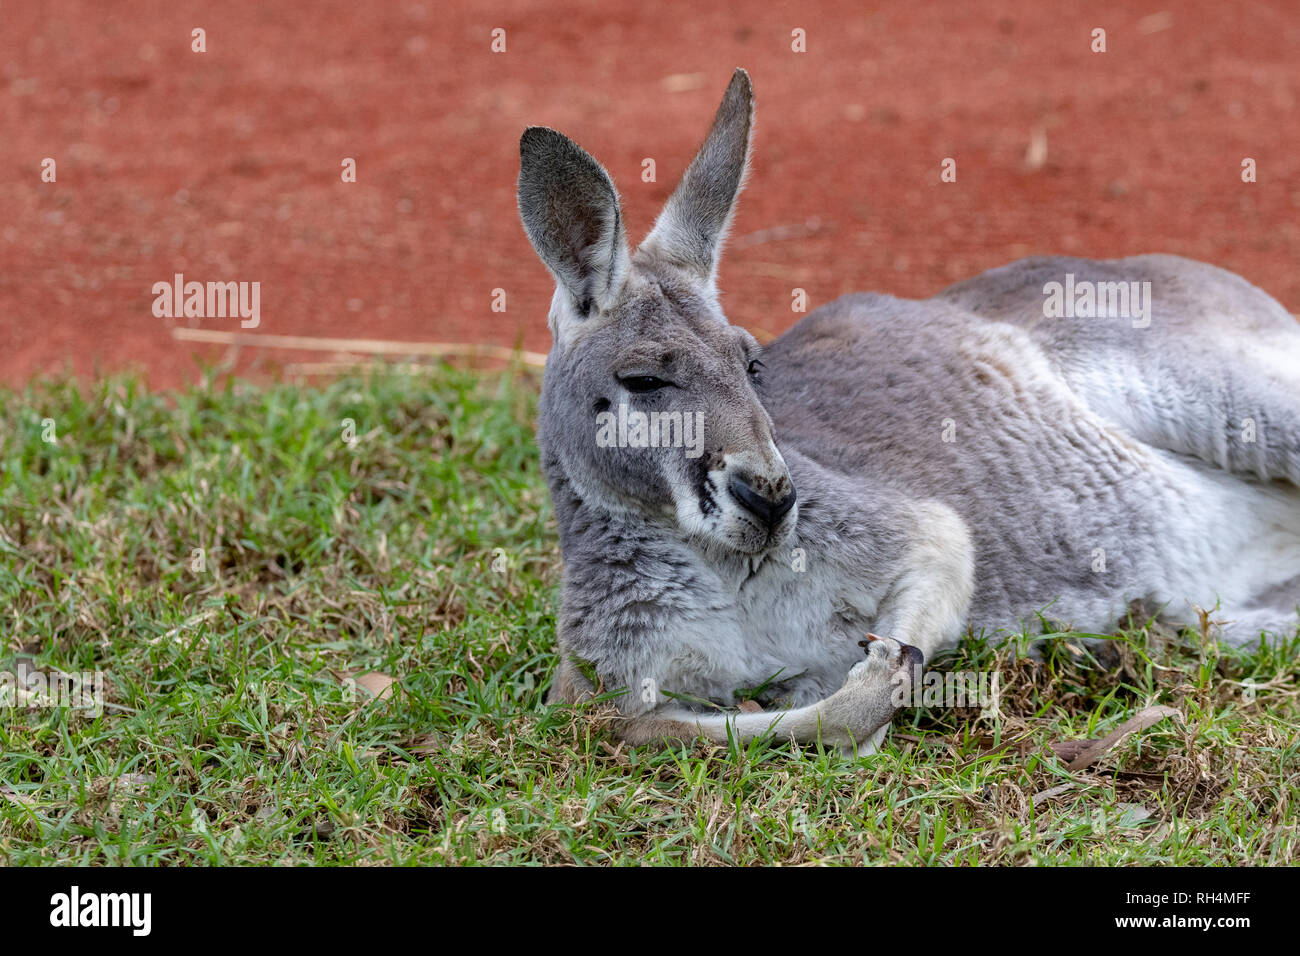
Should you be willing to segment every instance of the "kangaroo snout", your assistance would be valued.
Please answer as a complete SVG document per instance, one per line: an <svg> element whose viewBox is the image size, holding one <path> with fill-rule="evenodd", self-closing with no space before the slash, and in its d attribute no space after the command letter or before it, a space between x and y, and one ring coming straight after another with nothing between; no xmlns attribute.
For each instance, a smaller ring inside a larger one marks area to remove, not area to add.
<svg viewBox="0 0 1300 956"><path fill-rule="evenodd" d="M791 510L796 500L796 492L788 476L784 476L777 482L758 478L742 472L732 474L728 484L728 489L732 497L749 512L758 518L766 528L771 529Z"/></svg>

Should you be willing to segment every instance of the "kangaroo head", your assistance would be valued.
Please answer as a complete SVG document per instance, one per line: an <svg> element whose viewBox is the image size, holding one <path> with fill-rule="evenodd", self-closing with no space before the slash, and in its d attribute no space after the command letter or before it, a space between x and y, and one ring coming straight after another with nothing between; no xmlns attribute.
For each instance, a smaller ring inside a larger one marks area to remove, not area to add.
<svg viewBox="0 0 1300 956"><path fill-rule="evenodd" d="M748 74L737 69L718 110L709 135L641 246L629 254L618 196L609 175L585 150L555 130L533 126L522 137L518 198L522 221L532 245L558 283L548 316L554 344L548 358L539 419L539 438L547 467L559 469L583 502L677 527L684 536L705 547L754 557L775 548L789 536L797 519L794 484L773 439L773 425L755 390L762 366L754 337L728 323L719 304L716 283L718 258L748 164L754 100Z"/></svg>

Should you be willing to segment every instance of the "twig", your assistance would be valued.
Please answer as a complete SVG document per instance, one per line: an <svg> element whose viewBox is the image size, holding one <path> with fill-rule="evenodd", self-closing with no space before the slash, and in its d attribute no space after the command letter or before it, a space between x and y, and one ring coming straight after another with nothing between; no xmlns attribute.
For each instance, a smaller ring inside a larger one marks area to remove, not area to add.
<svg viewBox="0 0 1300 956"><path fill-rule="evenodd" d="M540 353L511 349L500 346L457 343L412 342L388 340L354 339L230 332L210 329L194 329L178 326L172 329L173 339L225 345L320 351L351 352L386 355L413 355L433 357L459 356L492 358L507 361L518 360L529 366L544 367L546 356Z"/></svg>

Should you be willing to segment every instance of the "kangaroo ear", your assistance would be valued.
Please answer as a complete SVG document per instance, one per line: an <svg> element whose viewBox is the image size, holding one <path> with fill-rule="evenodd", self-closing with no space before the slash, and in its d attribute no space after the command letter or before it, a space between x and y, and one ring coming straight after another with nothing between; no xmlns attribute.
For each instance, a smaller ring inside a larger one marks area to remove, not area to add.
<svg viewBox="0 0 1300 956"><path fill-rule="evenodd" d="M618 196L609 175L585 150L557 131L542 127L529 127L520 142L521 167L518 185L518 203L523 226L534 248L569 299L574 313L582 319L611 304L627 275L629 259Z"/></svg>
<svg viewBox="0 0 1300 956"><path fill-rule="evenodd" d="M754 109L752 88L749 76L743 69L737 69L725 93L706 140L668 201L642 246L647 252L684 269L713 287L721 249L747 169Z"/></svg>

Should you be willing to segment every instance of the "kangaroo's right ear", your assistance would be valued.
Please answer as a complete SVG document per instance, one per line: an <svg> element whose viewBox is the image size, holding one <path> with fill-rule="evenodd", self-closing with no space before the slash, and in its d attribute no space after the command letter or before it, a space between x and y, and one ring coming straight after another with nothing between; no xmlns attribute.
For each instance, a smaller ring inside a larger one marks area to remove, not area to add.
<svg viewBox="0 0 1300 956"><path fill-rule="evenodd" d="M575 317L583 319L612 304L628 273L629 259L618 196L609 175L585 150L557 131L543 127L529 127L520 139L521 167L518 185L518 203L524 228L534 248L568 298Z"/></svg>

